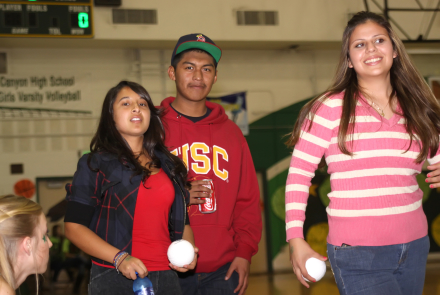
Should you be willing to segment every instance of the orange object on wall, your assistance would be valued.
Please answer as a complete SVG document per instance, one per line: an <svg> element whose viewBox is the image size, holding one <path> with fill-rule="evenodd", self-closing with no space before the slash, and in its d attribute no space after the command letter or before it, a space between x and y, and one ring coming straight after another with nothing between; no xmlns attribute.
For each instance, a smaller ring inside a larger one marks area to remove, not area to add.
<svg viewBox="0 0 440 295"><path fill-rule="evenodd" d="M33 182L31 180L27 179L23 179L18 181L17 181L14 186L14 193L19 196L22 196L29 199L30 198L35 194L35 186Z"/></svg>

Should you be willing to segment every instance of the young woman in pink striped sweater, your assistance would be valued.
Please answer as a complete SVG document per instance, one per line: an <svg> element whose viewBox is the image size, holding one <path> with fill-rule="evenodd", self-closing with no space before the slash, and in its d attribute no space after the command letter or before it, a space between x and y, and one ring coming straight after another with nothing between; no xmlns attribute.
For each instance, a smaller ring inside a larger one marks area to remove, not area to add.
<svg viewBox="0 0 440 295"><path fill-rule="evenodd" d="M329 228L327 253L341 294L422 294L429 243L427 220L422 208L422 193L417 184L416 175L420 173L426 159L433 165L440 162L439 138L440 130L440 105L410 60L401 41L384 18L371 12L360 12L350 20L344 32L340 60L333 84L324 94L314 99L303 108L289 140L289 145L294 147L286 188L286 228L293 269L299 281L308 287L302 276L312 281L305 268L307 258L315 257L323 261L327 259L312 250L303 237L303 226L309 189L314 173L324 156L331 179L330 203L327 209ZM438 175L438 169L430 174Z"/></svg>

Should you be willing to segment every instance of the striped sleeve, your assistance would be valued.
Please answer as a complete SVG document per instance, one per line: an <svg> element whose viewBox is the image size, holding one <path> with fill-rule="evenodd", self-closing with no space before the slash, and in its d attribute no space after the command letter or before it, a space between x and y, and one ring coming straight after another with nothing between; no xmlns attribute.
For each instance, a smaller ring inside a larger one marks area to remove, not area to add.
<svg viewBox="0 0 440 295"><path fill-rule="evenodd" d="M341 110L342 108L342 99L330 98L322 102L313 119L312 128L308 130L310 116L305 121L303 125L299 140L295 146L292 156L286 185L285 200L287 241L293 238L299 237L303 238L303 225L305 218L305 213L311 181L320 162L331 142L333 131L339 124Z"/></svg>
<svg viewBox="0 0 440 295"><path fill-rule="evenodd" d="M433 158L429 158L427 159L430 165L436 164L440 162L440 147L439 145L439 149L438 149L436 154Z"/></svg>

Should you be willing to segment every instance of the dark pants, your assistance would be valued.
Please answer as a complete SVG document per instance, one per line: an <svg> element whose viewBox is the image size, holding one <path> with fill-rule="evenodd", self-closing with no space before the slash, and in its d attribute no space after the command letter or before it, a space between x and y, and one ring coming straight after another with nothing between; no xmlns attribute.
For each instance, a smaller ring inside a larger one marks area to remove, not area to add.
<svg viewBox="0 0 440 295"><path fill-rule="evenodd" d="M134 294L133 289L133 280L128 279L120 273L117 272L116 269L103 267L92 264L88 295L115 295ZM148 277L152 282L155 295L182 295L177 275L175 271L171 270L164 271L152 271L148 273Z"/></svg>
<svg viewBox="0 0 440 295"><path fill-rule="evenodd" d="M351 246L341 247L327 244L328 255L337 285L341 295L368 295L372 294L377 295L422 295L425 277L425 273L428 251L429 253L429 239L428 236L405 244L400 244L385 246Z"/></svg>
<svg viewBox="0 0 440 295"><path fill-rule="evenodd" d="M221 267L217 270L213 272L209 273L195 273L191 272L183 273L179 273L179 279L181 288L184 295L227 295L238 294L233 292L237 287L239 283L239 277L238 273L234 271L229 280L224 280L231 263L227 263L227 264Z"/></svg>

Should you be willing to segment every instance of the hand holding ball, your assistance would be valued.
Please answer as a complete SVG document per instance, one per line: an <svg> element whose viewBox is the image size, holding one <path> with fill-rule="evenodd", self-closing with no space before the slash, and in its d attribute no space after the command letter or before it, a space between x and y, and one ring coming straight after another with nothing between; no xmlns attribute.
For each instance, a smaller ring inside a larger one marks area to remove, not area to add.
<svg viewBox="0 0 440 295"><path fill-rule="evenodd" d="M191 243L185 240L181 239L181 240L174 241L169 247L167 253L169 261L174 265L178 267L182 267L191 263L194 259L194 248Z"/></svg>
<svg viewBox="0 0 440 295"><path fill-rule="evenodd" d="M310 276L314 278L316 282L320 280L325 274L326 270L326 266L325 262L313 257L307 260L305 265L307 271ZM308 280L303 276L303 277L308 283L310 281Z"/></svg>

